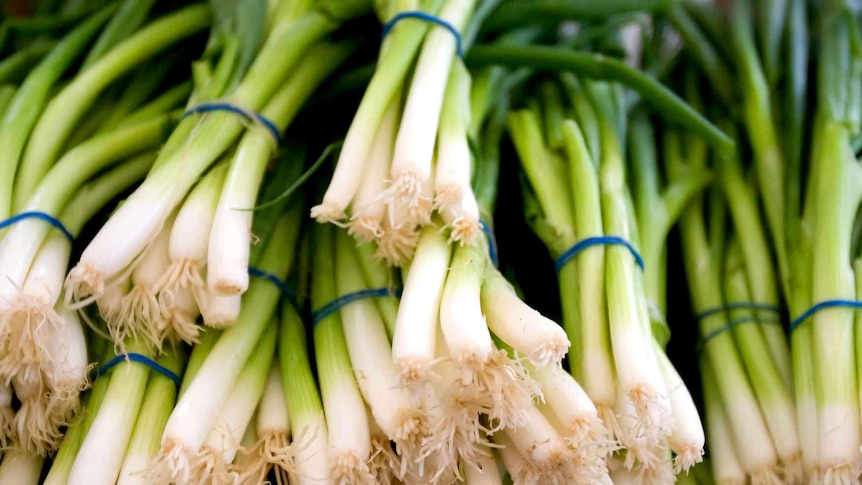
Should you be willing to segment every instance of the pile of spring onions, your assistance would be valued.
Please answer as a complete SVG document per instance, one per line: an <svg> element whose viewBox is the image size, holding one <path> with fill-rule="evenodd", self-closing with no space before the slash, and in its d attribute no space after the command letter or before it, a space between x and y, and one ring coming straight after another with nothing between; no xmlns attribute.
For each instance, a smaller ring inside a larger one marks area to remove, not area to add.
<svg viewBox="0 0 862 485"><path fill-rule="evenodd" d="M862 10L851 0L594 1L446 0L43 0L9 3L0 24L0 483L49 484L543 485L548 484L859 484L862 477L862 312L862 170Z"/></svg>

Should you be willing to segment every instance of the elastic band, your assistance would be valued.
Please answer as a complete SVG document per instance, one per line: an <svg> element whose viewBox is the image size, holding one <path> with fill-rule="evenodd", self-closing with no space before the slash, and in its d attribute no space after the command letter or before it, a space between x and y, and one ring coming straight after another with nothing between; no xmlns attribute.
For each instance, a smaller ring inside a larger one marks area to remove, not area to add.
<svg viewBox="0 0 862 485"><path fill-rule="evenodd" d="M249 266L248 271L249 275L267 280L276 286L287 300L298 310L300 309L296 295L284 282L275 275L255 267Z"/></svg>
<svg viewBox="0 0 862 485"><path fill-rule="evenodd" d="M499 267L498 251L495 237L491 229L488 225L484 220L480 219L480 224L482 229L486 236L488 242L489 252L489 256L494 267Z"/></svg>
<svg viewBox="0 0 862 485"><path fill-rule="evenodd" d="M807 319L817 312L824 309L831 308L840 307L862 309L862 301L835 299L837 300L830 300L822 301L814 305L801 315L791 322L789 329L790 332L792 332Z"/></svg>
<svg viewBox="0 0 862 485"><path fill-rule="evenodd" d="M30 211L26 212L23 212L0 222L0 229L3 229L25 219L41 219L60 231L68 239L70 243L74 243L74 237L58 219L46 213L37 211Z"/></svg>
<svg viewBox="0 0 862 485"><path fill-rule="evenodd" d="M708 342L724 332L744 323L757 323L775 325L779 325L782 323L777 319L761 319L749 315L733 320L722 326L710 332L699 341L698 346L698 352L702 351L703 348Z"/></svg>
<svg viewBox="0 0 862 485"><path fill-rule="evenodd" d="M699 321L713 315L733 310L755 310L766 311L774 313L779 313L780 309L777 305L742 301L740 302L734 302L702 311L696 315L696 319Z"/></svg>
<svg viewBox="0 0 862 485"><path fill-rule="evenodd" d="M367 289L361 290L343 295L327 303L318 309L312 312L312 319L313 325L315 325L350 303L364 299L389 296L400 298L402 292L402 288L393 288L387 287L385 288Z"/></svg>
<svg viewBox="0 0 862 485"><path fill-rule="evenodd" d="M593 246L606 245L620 245L625 247L630 251L639 267L644 270L644 260L631 243L619 237L613 236L597 236L583 239L578 242L561 254L555 261L555 267L557 272L561 271L562 267L569 261L583 251Z"/></svg>
<svg viewBox="0 0 862 485"><path fill-rule="evenodd" d="M185 118L190 115L198 113L204 113L216 111L225 111L241 115L247 119L261 125L267 129L278 144L281 144L281 134L279 128L270 120L261 114L229 103L221 102L205 103L189 108L183 113L182 118Z"/></svg>
<svg viewBox="0 0 862 485"><path fill-rule="evenodd" d="M94 380L107 372L112 368L122 362L129 361L140 363L147 366L154 371L159 373L172 380L177 387L181 386L182 381L180 377L172 371L145 355L137 353L129 353L116 356L96 370L90 380Z"/></svg>
<svg viewBox="0 0 862 485"><path fill-rule="evenodd" d="M385 38L389 33L397 22L403 19L410 18L414 18L433 23L445 28L451 32L455 39L456 43L456 50L458 57L463 58L464 56L462 38L457 28L447 21L433 15L420 11L405 11L397 14L384 25L381 32L381 39Z"/></svg>

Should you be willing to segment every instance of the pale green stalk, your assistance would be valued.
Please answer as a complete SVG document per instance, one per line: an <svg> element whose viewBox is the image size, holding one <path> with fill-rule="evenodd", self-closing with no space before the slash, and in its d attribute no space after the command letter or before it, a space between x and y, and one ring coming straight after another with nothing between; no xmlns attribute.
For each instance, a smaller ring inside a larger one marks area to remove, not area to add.
<svg viewBox="0 0 862 485"><path fill-rule="evenodd" d="M811 266L812 266L812 303L835 299L854 299L855 285L852 268L849 262L852 224L862 196L862 173L849 145L848 131L844 124L836 121L823 121L815 135L821 137L821 149L812 164L812 170L820 172L817 182ZM856 379L853 310L848 308L829 308L816 313L806 324L813 329L813 347L816 377L818 383L819 441L819 461L821 468L843 474L855 474L862 460L858 449L860 441L858 392Z"/></svg>
<svg viewBox="0 0 862 485"><path fill-rule="evenodd" d="M640 310L643 287L642 275L634 273L641 271L627 248L616 245L605 248L605 273L606 297L608 301L608 321L615 364L620 386L637 413L637 420L648 441L659 440L670 434L670 404L653 350L651 329L648 315ZM617 236L636 246L638 236L630 206L623 152L615 124L612 87L591 84L594 108L599 116L601 131L601 157L599 169L600 197L605 235Z"/></svg>
<svg viewBox="0 0 862 485"><path fill-rule="evenodd" d="M114 8L107 8L95 14L66 36L28 75L17 91L0 122L0 182L0 221L8 218L12 213L13 190L19 190L14 183L20 159L30 134L52 93L51 91L65 71L73 64L92 38L113 12Z"/></svg>
<svg viewBox="0 0 862 485"><path fill-rule="evenodd" d="M738 457L732 431L731 418L727 415L723 406L721 396L716 384L715 375L710 366L708 360L704 358L700 362L704 399L705 422L708 433L707 438L710 460L712 467L712 477L717 483L738 484L745 484L747 477Z"/></svg>
<svg viewBox="0 0 862 485"><path fill-rule="evenodd" d="M296 476L300 485L324 485L329 484L328 430L319 391L311 365L306 338L305 324L295 308L289 304L283 304L279 339L279 360L281 367L283 384L289 412L290 427L292 431L292 441L297 447L296 461L297 465Z"/></svg>
<svg viewBox="0 0 862 485"><path fill-rule="evenodd" d="M782 330L780 323L749 309L736 309L728 311L728 321L745 322L732 327L732 331L738 352L746 369L748 377L779 457L784 467L784 475L788 482L799 483L803 478L800 447L796 419L796 410L792 392L787 386L778 363L775 359L768 341L763 336L768 327L774 327ZM736 237L732 240L727 249L723 275L725 299L729 302L745 302L752 301L750 287L747 280L748 272L743 260L741 245Z"/></svg>
<svg viewBox="0 0 862 485"><path fill-rule="evenodd" d="M202 482L219 482L229 479L233 473L239 472L230 465L241 451L237 446L248 427L254 427L253 418L262 397L274 355L276 342L277 320L274 315L261 336L247 362L245 362L229 396L219 411L218 416L196 456L194 478Z"/></svg>
<svg viewBox="0 0 862 485"><path fill-rule="evenodd" d="M665 319L667 283L666 244L668 234L693 196L700 192L713 179L707 170L694 172L671 183L661 184L655 142L656 137L648 118L639 109L629 122L629 140L633 190L640 248L646 269L643 273L649 315L654 335L662 347L667 344L669 333ZM695 149L704 150L703 142L698 140L699 146Z"/></svg>
<svg viewBox="0 0 862 485"><path fill-rule="evenodd" d="M741 91L744 123L748 133L754 156L754 164L765 213L778 264L782 288L785 296L789 295L789 263L787 253L787 239L785 227L785 208L786 172L776 124L773 118L773 105L768 81L759 57L753 36L751 2L739 1L734 3L731 9L730 20L731 42L740 72L738 79L742 82ZM755 271L757 267L750 267L749 271Z"/></svg>
<svg viewBox="0 0 862 485"><path fill-rule="evenodd" d="M136 420L145 394L150 368L142 363L127 361L118 364L111 370L112 376L108 390L71 469L68 485L110 485L115 484L120 473L123 458L130 442ZM146 355L152 358L143 343L129 341L125 343L127 351Z"/></svg>
<svg viewBox="0 0 862 485"><path fill-rule="evenodd" d="M401 284L399 280L398 275L389 268L382 264L375 258L373 245L367 244L361 244L356 246L359 261L366 283L369 288L400 288ZM399 301L395 298L376 298L375 303L385 324L388 336L391 339L394 333Z"/></svg>
<svg viewBox="0 0 862 485"><path fill-rule="evenodd" d="M104 89L112 82L160 51L206 27L210 21L208 8L203 5L193 5L166 16L154 22L114 48L88 69L80 74L50 101L33 130L15 179L14 209L24 207L33 191L56 160L67 138Z"/></svg>
<svg viewBox="0 0 862 485"><path fill-rule="evenodd" d="M187 362L183 376L183 381L179 393L179 398L183 395L193 381L204 362L222 334L222 330L213 328L202 333L197 343L193 346Z"/></svg>
<svg viewBox="0 0 862 485"><path fill-rule="evenodd" d="M90 389L83 397L82 412L78 420L68 427L65 431L63 440L56 454L53 458L51 465L43 485L67 485L73 465L83 443L95 419L108 391L111 378L111 374L102 375L93 382ZM107 362L114 355L112 350L104 352L99 362Z"/></svg>
<svg viewBox="0 0 862 485"><path fill-rule="evenodd" d="M118 484L146 484L144 472L149 462L159 449L159 440L162 432L176 402L178 388L172 380L161 374L153 372L149 378L140 408L119 475ZM159 356L156 362L178 375L182 375L186 357L184 349L170 349Z"/></svg>
<svg viewBox="0 0 862 485"><path fill-rule="evenodd" d="M734 417L729 424L739 459L746 473L761 480L778 480L778 458L767 427L734 343L732 332L721 331L704 344L703 352L710 368L722 370L714 374L715 386L721 398L726 414ZM713 237L722 243L722 234L707 233L707 223L703 214L704 200L699 197L683 212L680 227L682 239L684 263L693 309L696 313L704 310L721 306L724 302L720 285L722 252L717 250L708 238ZM668 135L665 139L665 156L668 161L670 181L683 177L687 171L703 170L705 162L702 158L682 159L679 135ZM728 322L722 312L700 319L700 336L705 337L725 327ZM711 231L718 228L710 226Z"/></svg>
<svg viewBox="0 0 862 485"><path fill-rule="evenodd" d="M553 155L545 145L539 118L534 110L519 110L507 114L507 125L521 165L533 190L524 192L525 211L534 232L538 235L555 259L576 242L574 213L572 215L573 196L567 182L566 169L561 159ZM567 262L557 273L560 295L563 325L570 342L577 342L581 332L579 262L574 259ZM581 362L583 356L578 354L579 348L574 345L569 352L570 371L581 383L586 380ZM614 402L608 396L604 396L610 399L598 401L598 405L608 409Z"/></svg>
<svg viewBox="0 0 862 485"><path fill-rule="evenodd" d="M344 481L348 483L374 483L366 462L370 455L370 432L363 400L354 376L340 314L336 312L314 323L314 348L323 405L328 427L329 450L332 469L330 478L337 483ZM334 300L338 295L335 284L335 264L334 226L317 224L314 229L314 245L311 301L315 310Z"/></svg>
<svg viewBox="0 0 862 485"><path fill-rule="evenodd" d="M735 157L724 157L721 161L721 174L720 181L725 192L735 232L745 236L738 239L739 248L744 261L751 301L759 304L778 305L779 299L778 281L772 265L772 256L761 221L755 193L745 182L739 160ZM762 328L763 336L768 344L768 351L781 374L782 380L788 390L792 390L792 377L790 353L786 334L781 326L769 325ZM758 316L762 318L769 314L761 311Z"/></svg>

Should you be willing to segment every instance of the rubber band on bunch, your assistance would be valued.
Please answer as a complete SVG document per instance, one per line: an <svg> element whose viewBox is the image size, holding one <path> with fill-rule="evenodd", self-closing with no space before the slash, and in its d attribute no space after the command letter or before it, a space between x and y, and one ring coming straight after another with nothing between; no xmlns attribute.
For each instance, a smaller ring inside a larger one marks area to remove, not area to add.
<svg viewBox="0 0 862 485"><path fill-rule="evenodd" d="M456 52L459 58L464 58L463 41L460 33L457 28L447 21L425 12L419 11L403 11L393 16L387 23L383 25L381 32L381 39L385 39L395 25L401 20L409 18L417 19L432 23L445 28L451 32L456 42Z"/></svg>
<svg viewBox="0 0 862 485"><path fill-rule="evenodd" d="M698 313L695 318L698 322L712 316L736 310L748 310L762 312L768 312L777 316L780 312L778 305L747 301L737 301L706 309ZM741 324L748 323L755 323L775 325L781 325L780 318L762 318L757 316L747 315L730 321L724 325L711 331L698 342L698 352L702 351L703 347L710 341L721 334Z"/></svg>
<svg viewBox="0 0 862 485"><path fill-rule="evenodd" d="M213 112L216 111L223 111L237 114L264 127L271 135L279 146L282 141L281 132L275 123L260 113L240 107L236 105L224 102L208 102L189 108L183 113L182 118L185 118L193 114Z"/></svg>
<svg viewBox="0 0 862 485"><path fill-rule="evenodd" d="M56 218L46 213L38 211L26 211L28 212L23 212L0 222L0 230L4 229L16 223L26 219L38 219L44 221L61 232L66 237L70 243L73 243L75 238L69 230Z"/></svg>
<svg viewBox="0 0 862 485"><path fill-rule="evenodd" d="M301 311L297 297L295 293L288 285L275 275L258 268L251 266L248 267L248 272L250 276L257 277L268 281L277 287L285 298L297 311Z"/></svg>
<svg viewBox="0 0 862 485"><path fill-rule="evenodd" d="M800 325L816 313L822 310L832 308L843 308L862 309L862 301L839 299L833 300L826 300L815 304L802 314L791 322L789 329L791 333Z"/></svg>
<svg viewBox="0 0 862 485"><path fill-rule="evenodd" d="M629 242L622 238L615 236L596 236L582 239L561 254L555 261L555 270L559 273L565 264L585 250L591 247L609 245L618 245L626 247L634 258L637 265L644 271L645 266L643 258L634 246Z"/></svg>
<svg viewBox="0 0 862 485"><path fill-rule="evenodd" d="M499 258L497 245L495 236L493 232L490 227L484 220L480 219L480 225L487 239L489 252L489 257L494 267L499 267Z"/></svg>
<svg viewBox="0 0 862 485"><path fill-rule="evenodd" d="M118 354L93 372L92 381L103 375L122 362L134 362L146 365L152 370L168 378L179 388L182 384L182 380L177 374L145 355L137 353Z"/></svg>
<svg viewBox="0 0 862 485"><path fill-rule="evenodd" d="M358 301L367 299L391 296L391 297L400 298L402 293L402 288L386 287L381 288L363 289L343 295L325 304L312 312L312 324L316 325L325 319L349 304Z"/></svg>
<svg viewBox="0 0 862 485"><path fill-rule="evenodd" d="M700 321L706 318L717 314L735 310L748 310L763 311L777 314L780 312L780 308L776 305L756 302L741 301L739 302L734 302L704 310L696 315L696 319Z"/></svg>
<svg viewBox="0 0 862 485"><path fill-rule="evenodd" d="M774 318L759 318L755 316L748 315L732 320L726 324L707 333L698 343L698 353L702 351L706 344L723 333L739 325L747 323L753 323L773 325L781 325L780 319Z"/></svg>

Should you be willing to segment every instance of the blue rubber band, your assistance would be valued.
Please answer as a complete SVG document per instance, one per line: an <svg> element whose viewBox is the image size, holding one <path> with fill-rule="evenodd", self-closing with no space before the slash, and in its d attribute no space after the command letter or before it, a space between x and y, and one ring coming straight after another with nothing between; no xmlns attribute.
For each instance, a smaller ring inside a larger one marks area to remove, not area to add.
<svg viewBox="0 0 862 485"><path fill-rule="evenodd" d="M489 257L494 267L499 267L498 251L495 237L492 230L484 220L480 219L480 224L482 229L486 236L488 243L489 253Z"/></svg>
<svg viewBox="0 0 862 485"><path fill-rule="evenodd" d="M462 38L458 30L450 23L440 18L422 11L405 11L397 14L384 25L381 32L381 39L385 38L389 33L397 22L403 19L410 18L414 18L433 23L445 28L451 32L455 39L456 43L456 51L459 58L464 58Z"/></svg>
<svg viewBox="0 0 862 485"><path fill-rule="evenodd" d="M755 323L775 325L779 325L782 323L777 319L762 319L749 315L733 320L722 326L710 332L699 341L698 348L699 353L707 343L719 335L739 325L746 323Z"/></svg>
<svg viewBox="0 0 862 485"><path fill-rule="evenodd" d="M837 300L830 300L822 301L814 305L801 315L792 321L788 330L792 332L800 325L814 314L823 309L840 307L862 309L862 301L835 299Z"/></svg>
<svg viewBox="0 0 862 485"><path fill-rule="evenodd" d="M177 387L181 387L182 380L177 374L145 355L136 353L129 353L116 356L96 370L91 380L94 380L107 372L112 368L122 362L129 361L140 363L147 366L154 371L159 373L172 380Z"/></svg>
<svg viewBox="0 0 862 485"><path fill-rule="evenodd" d="M393 288L387 287L385 288L365 289L343 295L327 303L318 309L312 312L312 319L313 325L317 324L345 306L353 302L365 299L389 296L400 298L402 292L402 288Z"/></svg>
<svg viewBox="0 0 862 485"><path fill-rule="evenodd" d="M37 211L30 211L26 212L23 212L0 222L0 229L3 229L25 219L41 219L60 231L68 239L70 243L74 243L74 237L58 219L46 213Z"/></svg>
<svg viewBox="0 0 862 485"><path fill-rule="evenodd" d="M740 302L734 302L702 311L696 315L696 319L699 321L716 314L723 313L727 311L738 310L755 310L766 311L774 313L779 313L780 309L777 305L742 301Z"/></svg>
<svg viewBox="0 0 862 485"><path fill-rule="evenodd" d="M573 258L583 251L593 246L608 245L620 245L625 247L630 251L639 267L643 270L645 265L643 259L633 245L624 239L614 236L597 236L583 239L578 242L561 254L555 261L556 272L560 272L563 266Z"/></svg>
<svg viewBox="0 0 862 485"><path fill-rule="evenodd" d="M296 295L284 282L275 275L255 267L249 266L248 271L249 275L267 280L276 286L287 300L298 310L300 309Z"/></svg>
<svg viewBox="0 0 862 485"><path fill-rule="evenodd" d="M278 127L270 120L258 112L248 110L232 104L221 102L205 103L189 108L183 113L182 118L185 118L190 115L198 113L204 113L216 111L225 111L237 114L261 125L267 129L278 144L281 144L281 133Z"/></svg>

